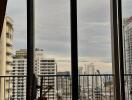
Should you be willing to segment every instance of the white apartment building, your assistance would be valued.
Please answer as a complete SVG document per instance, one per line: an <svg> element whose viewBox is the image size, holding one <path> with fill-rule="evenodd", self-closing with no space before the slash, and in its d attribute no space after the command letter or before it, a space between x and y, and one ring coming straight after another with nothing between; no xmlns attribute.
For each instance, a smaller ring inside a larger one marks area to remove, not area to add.
<svg viewBox="0 0 132 100"><path fill-rule="evenodd" d="M56 75L56 63L54 59L48 58L45 57L43 49L40 49L36 48L35 51L35 57L34 70L35 74L39 77L37 77L38 79L38 83L40 86L41 78L39 76L39 75L44 76L44 75L48 76L52 75ZM44 77L43 82L43 87L45 88L49 86L51 86L54 88L52 89L48 92L46 96L48 97L46 98L50 98L47 100L51 100L55 99L56 83L56 78L52 76L53 77ZM43 94L45 91L47 90L43 91ZM39 93L38 94L39 96Z"/></svg>
<svg viewBox="0 0 132 100"><path fill-rule="evenodd" d="M34 57L35 55L34 66L34 72L36 75L37 76L39 85L40 85L40 79L42 79L38 76L41 75L54 75L56 74L55 61L54 59L45 59L44 55L44 51L41 49L35 49L35 53ZM21 50L16 51L16 55L14 56L13 63L13 68L12 75L20 76L27 75L27 50L25 49L19 49ZM21 78L23 77L16 78L18 77L14 78L13 82L13 86L12 99L15 100L26 100L26 79L25 77ZM51 77L49 78L45 77L43 82L43 87L48 87L46 86L52 85L54 89L51 90L47 95L47 97L51 98L55 98L55 77ZM38 96L40 95L38 91Z"/></svg>
<svg viewBox="0 0 132 100"><path fill-rule="evenodd" d="M127 19L128 20L124 19L127 21L124 21L123 31L124 35L124 40L125 44L124 42L125 57L126 57L125 62L126 65L125 66L126 70L125 68L127 74L131 74L130 73L132 74L132 21L130 21Z"/></svg>
<svg viewBox="0 0 132 100"><path fill-rule="evenodd" d="M123 21L123 34L124 36L123 38L124 42L123 40L124 46L124 60L125 74L132 74L132 17L128 18L125 18ZM129 94L128 92L127 95L126 94L128 100L132 100L132 78L130 75L127 80L128 80L126 84L126 86L128 90Z"/></svg>
<svg viewBox="0 0 132 100"><path fill-rule="evenodd" d="M26 100L26 77L17 77L18 76L26 76L27 74L27 50L25 49L21 49L17 51L16 50L16 55L13 57L12 76L17 76L15 77L13 77L12 82L12 95L11 99L16 100Z"/></svg>
<svg viewBox="0 0 132 100"><path fill-rule="evenodd" d="M56 89L62 93L63 97L64 98L68 98L69 97L70 98L72 93L72 89L71 85L72 81L71 79L70 72L68 71L64 71L66 72L57 72L57 75L59 75L56 79Z"/></svg>
<svg viewBox="0 0 132 100"><path fill-rule="evenodd" d="M16 54L15 57L22 58L27 58L27 50L25 49L21 49L17 51L16 50Z"/></svg>
<svg viewBox="0 0 132 100"><path fill-rule="evenodd" d="M46 95L46 96L48 99L49 100L56 100L56 77L52 76L49 75L56 75L56 63L54 59L44 59L39 61L40 67L40 75L42 76L46 76L44 77L43 78L43 88L47 88L48 86L52 86L52 88ZM43 93L47 91L45 90L43 90Z"/></svg>
<svg viewBox="0 0 132 100"><path fill-rule="evenodd" d="M24 58L19 57L21 58L16 57L16 59L14 56L13 62L13 66L12 75L15 76L17 76L12 79L12 100L26 100L26 77L16 77L19 76L26 76L27 72L27 60L28 59Z"/></svg>
<svg viewBox="0 0 132 100"><path fill-rule="evenodd" d="M44 59L44 53L43 49L40 49L36 48L35 51L35 56L34 54L35 59L34 68L34 72L36 75L40 75L40 61Z"/></svg>
<svg viewBox="0 0 132 100"><path fill-rule="evenodd" d="M92 87L92 84L94 88L95 86L94 87L95 83L94 85L95 81L95 77L89 77L91 76L87 77L89 76L85 77L81 77L82 79L83 80L81 86L82 84L82 87L87 89L88 88L88 84L89 84L89 88ZM93 63L89 63L91 64L86 64L83 69L83 74L86 75L91 75L95 74L95 67Z"/></svg>
<svg viewBox="0 0 132 100"><path fill-rule="evenodd" d="M13 52L13 23L12 19L8 16L6 16L4 20L3 28L1 37L0 38L0 75L3 76L9 76L11 71L13 58L12 56ZM9 78L7 80L7 77L4 81L4 78L1 78L0 81L0 100L8 100L10 98L11 88Z"/></svg>

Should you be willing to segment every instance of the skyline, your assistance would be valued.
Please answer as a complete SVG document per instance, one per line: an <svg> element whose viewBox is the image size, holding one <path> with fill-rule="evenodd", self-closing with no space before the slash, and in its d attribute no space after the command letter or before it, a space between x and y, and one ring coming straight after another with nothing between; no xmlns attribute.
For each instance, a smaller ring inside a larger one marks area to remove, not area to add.
<svg viewBox="0 0 132 100"><path fill-rule="evenodd" d="M79 59L82 59L89 60L91 64L91 62L95 62L95 65L99 67L106 67L106 71L111 69L111 48L110 19L110 5L109 1L103 0L99 1L95 0L82 0L84 1L78 0L78 33L79 39L78 37L79 49ZM35 29L36 35L35 44L37 48L42 48L50 58L51 57L58 59L70 59L70 1L62 0L38 0L40 1L35 1L35 11L36 15L35 16ZM26 48L26 33L27 35L26 28L26 1L22 0L11 0L8 2L7 9L7 15L11 16L14 21L14 48L17 50L21 48ZM124 8L125 13L123 13L123 16L128 17L132 15L129 15L131 11L130 9L131 5L132 5L131 0L123 0ZM70 66L70 64L62 64L59 66Z"/></svg>

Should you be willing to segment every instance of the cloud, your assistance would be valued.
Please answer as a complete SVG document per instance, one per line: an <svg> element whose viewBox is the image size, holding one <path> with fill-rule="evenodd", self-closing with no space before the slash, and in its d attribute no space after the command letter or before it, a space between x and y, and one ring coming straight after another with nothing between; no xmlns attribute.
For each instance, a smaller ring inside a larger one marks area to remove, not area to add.
<svg viewBox="0 0 132 100"><path fill-rule="evenodd" d="M89 65L89 64L93 63L95 67L95 71L97 70L101 70L99 71L103 74L105 73L109 74L107 73L112 73L112 63L110 62L104 61L104 59L103 58L93 57L86 57L82 56L84 57L79 57L78 62L79 60L78 66L81 67L85 67L85 65ZM71 71L71 59L69 54L67 58L65 55L56 55L56 52L55 54L53 53L49 53L48 51L44 51L46 52L45 57L48 58L55 58L57 63L58 69L58 71L65 71L63 70Z"/></svg>
<svg viewBox="0 0 132 100"><path fill-rule="evenodd" d="M22 48L26 48L27 46L27 15L26 4L26 0L8 0L7 9L6 14L9 16L13 19L13 26L14 30L13 37L14 45L13 45L15 50L18 49Z"/></svg>
<svg viewBox="0 0 132 100"><path fill-rule="evenodd" d="M99 0L101 1L93 0L82 0L84 1L78 0L78 14L79 22L93 22L91 23L96 22L96 23L98 22L102 23L103 22L107 22L105 21L109 22L110 7L109 3L110 4L108 0Z"/></svg>
<svg viewBox="0 0 132 100"><path fill-rule="evenodd" d="M78 0L78 39L79 55L80 59L82 57L89 60L90 59L98 60L99 58L101 61L103 66L111 66L111 41L110 20L110 1L108 0L99 0L101 1L93 0ZM64 58L70 58L70 0L35 0L35 46L41 48L42 48L47 51L51 54L55 55L54 57L56 58L60 56L60 55ZM17 49L22 48L26 48L27 38L27 26L26 13L27 15L26 8L26 0L8 0L7 14L13 18L14 22L14 47ZM122 0L123 4L123 17L127 17L131 16L132 12L131 9L132 5L132 1L130 0ZM101 62L100 64L96 64L100 66L101 66Z"/></svg>
<svg viewBox="0 0 132 100"><path fill-rule="evenodd" d="M122 0L122 11L123 17L128 17L132 16L132 9L131 11L132 7L132 0Z"/></svg>

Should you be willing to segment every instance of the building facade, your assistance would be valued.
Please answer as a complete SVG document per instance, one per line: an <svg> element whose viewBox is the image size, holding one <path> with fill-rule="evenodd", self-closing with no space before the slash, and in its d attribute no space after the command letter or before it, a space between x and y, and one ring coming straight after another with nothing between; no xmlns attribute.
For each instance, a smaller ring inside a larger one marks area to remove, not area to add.
<svg viewBox="0 0 132 100"><path fill-rule="evenodd" d="M124 41L123 40L124 46L124 62L125 74L132 74L132 17L128 18L125 18L123 21L123 39ZM127 92L128 96L127 94L126 96L128 100L132 100L132 78L130 75L127 80L126 78L127 82L126 83L126 87L128 90L128 94Z"/></svg>
<svg viewBox="0 0 132 100"><path fill-rule="evenodd" d="M56 75L56 63L54 59L44 59L42 60L43 59L39 60L40 68L40 76L44 76L43 79L43 88L48 88L49 86L53 88L48 92L47 92L45 96L49 99L47 100L56 100L56 77L53 75ZM44 89L43 92L43 94L48 90L46 89Z"/></svg>
<svg viewBox="0 0 132 100"><path fill-rule="evenodd" d="M41 80L40 75L44 76L45 75L55 75L56 73L56 64L54 59L45 59L44 55L44 51L41 49L35 49L34 58L35 58L34 61L34 73L36 74L38 81L38 85L40 85ZM27 50L25 49L21 49L17 51L16 50L16 54L13 58L13 64L12 75L15 76L23 76L27 75ZM12 82L13 86L12 84L13 89L12 94L12 99L15 100L26 100L26 77L16 77L14 78L13 78ZM48 92L46 96L50 98L48 99L51 100L53 97L55 100L55 94L56 80L55 82L56 78L54 77L44 77L43 82L43 87L45 88L49 86L51 86L54 88L49 92ZM39 97L40 94L39 91L37 96ZM44 90L43 93L45 92Z"/></svg>
<svg viewBox="0 0 132 100"><path fill-rule="evenodd" d="M40 65L40 61L44 59L44 53L43 49L40 49L36 48L35 51L35 56L34 54L35 59L34 66L34 72L36 75L40 75L40 70L41 72Z"/></svg>
<svg viewBox="0 0 132 100"><path fill-rule="evenodd" d="M3 28L2 33L0 39L0 75L3 76L9 76L12 69L10 68L12 68L13 54L13 22L11 18L7 16L6 16L4 20ZM6 99L10 98L11 88L9 79L6 78L5 81L2 77L0 80L0 100L8 100Z"/></svg>
<svg viewBox="0 0 132 100"><path fill-rule="evenodd" d="M70 98L72 93L72 89L71 84L72 80L71 79L70 72L68 71L64 71L66 72L57 72L58 78L57 76L56 83L56 87L57 91L60 91L62 95L62 97L66 99L66 98Z"/></svg>
<svg viewBox="0 0 132 100"><path fill-rule="evenodd" d="M27 55L26 57L27 53L26 55L27 51L24 49L20 49L22 50L16 51L16 54L13 58L13 65L12 72L12 76L17 76L15 77L13 77L12 82L12 95L11 99L14 100L26 100L26 77L17 77L18 76L26 76L27 74Z"/></svg>

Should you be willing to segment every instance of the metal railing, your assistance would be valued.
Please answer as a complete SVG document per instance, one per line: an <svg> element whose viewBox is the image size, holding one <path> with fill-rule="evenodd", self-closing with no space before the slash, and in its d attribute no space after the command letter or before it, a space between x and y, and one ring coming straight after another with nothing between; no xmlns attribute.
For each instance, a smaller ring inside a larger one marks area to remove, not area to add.
<svg viewBox="0 0 132 100"><path fill-rule="evenodd" d="M40 82L41 84L40 93L40 97L42 97L40 98L45 97L49 100L70 100L72 99L71 95L72 91L71 82L72 82L71 80L71 76L69 75L52 75L48 76L50 75L46 75L44 76L39 76L41 80ZM47 88L49 87L52 89L49 89L48 93L46 89Z"/></svg>
<svg viewBox="0 0 132 100"><path fill-rule="evenodd" d="M79 91L78 96L79 94L79 100L114 100L114 90L113 77L115 77L111 74L95 74L91 75L80 75L78 76L79 82L78 81L79 87L78 85L79 90L77 91ZM70 75L45 75L41 76L37 76L38 81L37 82L39 88L37 89L36 100L41 97L42 98L47 98L47 100L72 100L72 80ZM2 100L3 98L7 100L26 100L26 76L0 76L0 99ZM132 100L132 74L125 74L125 83L124 81L126 100ZM76 92L75 90L74 92Z"/></svg>
<svg viewBox="0 0 132 100"><path fill-rule="evenodd" d="M114 90L113 79L113 75L109 74L102 74L100 75L80 75L79 78L80 82L79 80L80 88L80 96L81 100L114 100Z"/></svg>

